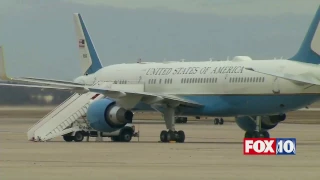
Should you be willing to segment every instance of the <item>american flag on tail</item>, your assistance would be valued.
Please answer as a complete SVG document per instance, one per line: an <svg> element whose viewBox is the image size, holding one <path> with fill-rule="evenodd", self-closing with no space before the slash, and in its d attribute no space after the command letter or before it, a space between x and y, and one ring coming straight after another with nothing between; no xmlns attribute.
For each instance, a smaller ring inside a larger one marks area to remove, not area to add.
<svg viewBox="0 0 320 180"><path fill-rule="evenodd" d="M79 42L79 47L83 48L84 46L85 48L85 40L84 39L80 39Z"/></svg>

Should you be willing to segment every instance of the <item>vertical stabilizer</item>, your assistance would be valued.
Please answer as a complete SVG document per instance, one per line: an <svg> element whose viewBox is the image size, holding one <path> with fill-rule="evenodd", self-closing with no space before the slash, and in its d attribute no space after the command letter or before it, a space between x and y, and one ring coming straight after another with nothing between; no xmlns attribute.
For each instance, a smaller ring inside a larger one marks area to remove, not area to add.
<svg viewBox="0 0 320 180"><path fill-rule="evenodd" d="M3 46L0 46L0 79L3 80L10 80L10 79L7 75L6 73L5 66L4 53Z"/></svg>
<svg viewBox="0 0 320 180"><path fill-rule="evenodd" d="M84 22L80 14L78 13L74 13L73 18L74 16L74 22L76 33L78 45L80 56L80 61L83 74L90 74L94 73L103 67L98 55L92 42L89 34L87 30Z"/></svg>
<svg viewBox="0 0 320 180"><path fill-rule="evenodd" d="M291 60L303 62L307 63L320 64L320 6L319 6L317 11L304 39L297 54L291 58L288 58Z"/></svg>

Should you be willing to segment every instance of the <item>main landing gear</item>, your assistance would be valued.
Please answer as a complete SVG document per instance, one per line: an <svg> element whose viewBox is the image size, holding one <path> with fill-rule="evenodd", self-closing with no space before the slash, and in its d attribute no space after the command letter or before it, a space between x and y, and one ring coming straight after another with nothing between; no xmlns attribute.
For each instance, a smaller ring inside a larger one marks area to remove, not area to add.
<svg viewBox="0 0 320 180"><path fill-rule="evenodd" d="M185 141L185 135L184 131L176 131L175 128L175 109L172 107L167 106L164 111L164 118L166 126L168 130L168 131L165 130L161 131L160 136L161 143L162 142L167 142L174 141L182 143Z"/></svg>
<svg viewBox="0 0 320 180"><path fill-rule="evenodd" d="M224 124L224 119L222 118L215 118L214 120L214 124L217 125L219 124L222 125Z"/></svg>
<svg viewBox="0 0 320 180"><path fill-rule="evenodd" d="M262 130L261 125L261 116L257 116L255 121L256 125L255 131L246 131L245 134L245 138L270 138L270 135L268 131L266 131Z"/></svg>

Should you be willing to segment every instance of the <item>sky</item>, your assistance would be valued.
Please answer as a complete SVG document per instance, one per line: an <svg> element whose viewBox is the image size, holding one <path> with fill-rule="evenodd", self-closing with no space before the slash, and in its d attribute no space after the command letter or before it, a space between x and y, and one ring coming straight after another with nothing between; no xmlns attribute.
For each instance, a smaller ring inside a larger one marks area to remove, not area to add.
<svg viewBox="0 0 320 180"><path fill-rule="evenodd" d="M223 60L238 55L250 56L254 59L260 59L289 58L296 53L304 37L312 19L319 5L319 0L196 0L86 0L0 0L0 44L4 46L7 70L9 75L15 77L27 76L58 79L71 80L81 75L81 71L72 14L81 13L100 58L104 66L119 63L128 63L135 62L140 58L145 61L181 60L192 61Z"/></svg>

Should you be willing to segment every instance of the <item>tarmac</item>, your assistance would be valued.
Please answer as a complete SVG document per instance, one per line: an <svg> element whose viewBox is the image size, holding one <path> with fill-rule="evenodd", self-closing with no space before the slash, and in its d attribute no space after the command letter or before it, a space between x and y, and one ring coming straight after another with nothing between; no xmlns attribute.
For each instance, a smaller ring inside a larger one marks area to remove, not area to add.
<svg viewBox="0 0 320 180"><path fill-rule="evenodd" d="M198 179L230 179L243 180L256 179L261 180L265 179L316 180L320 179L320 135L319 131L320 125L316 124L297 124L281 123L275 128L269 131L272 137L293 137L297 138L296 156L243 156L242 141L244 133L234 122L227 122L223 125L215 125L209 120L190 121L186 124L176 124L176 129L185 131L186 137L186 143L159 143L159 135L161 130L165 129L164 121L148 120L135 120L136 127L140 132L140 138L134 138L130 143L112 143L109 138L104 138L104 142L95 142L95 138L90 138L90 142L64 142L60 137L48 142L33 142L27 141L26 131L40 118L26 116L22 117L17 111L15 116L1 113L0 120L0 179L7 180L35 180L39 179L52 180L71 179L82 180L95 179L93 180L108 179L116 180L173 179L193 180Z"/></svg>

